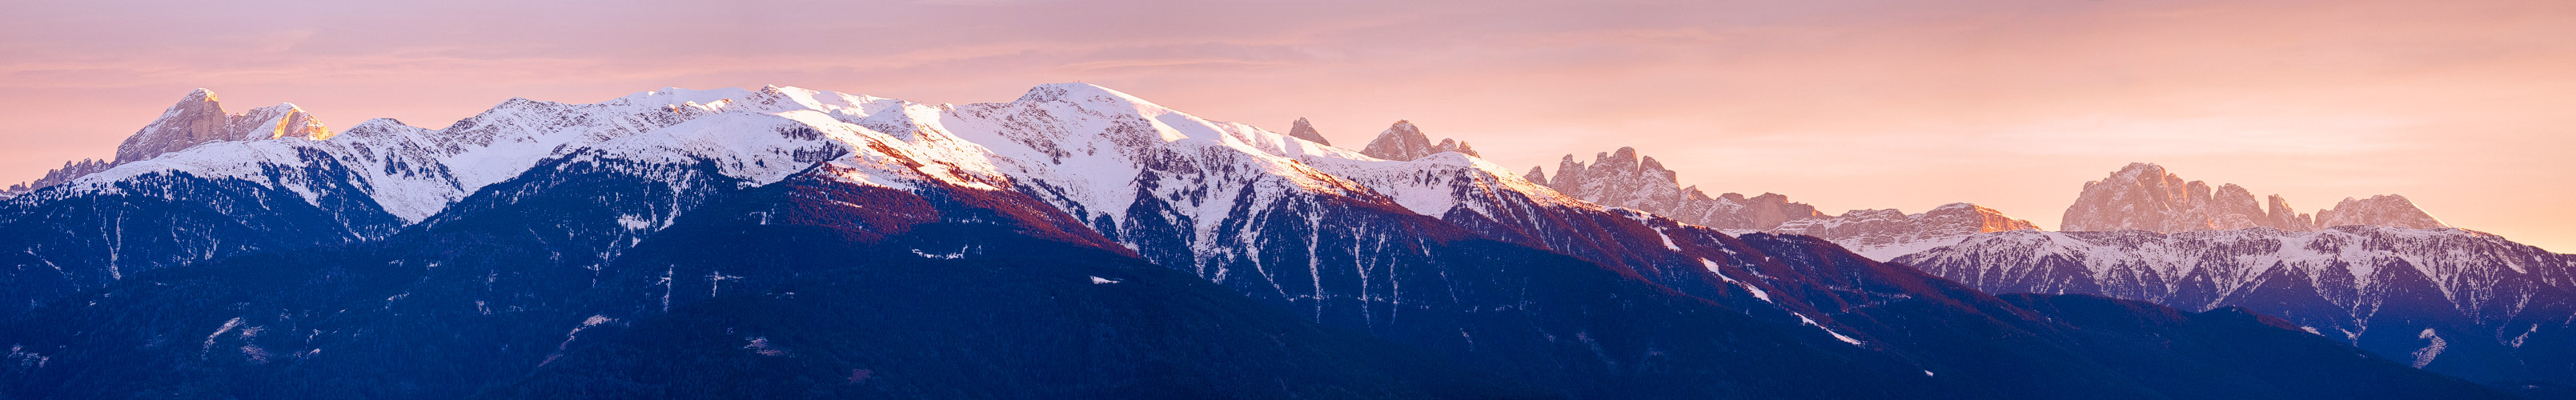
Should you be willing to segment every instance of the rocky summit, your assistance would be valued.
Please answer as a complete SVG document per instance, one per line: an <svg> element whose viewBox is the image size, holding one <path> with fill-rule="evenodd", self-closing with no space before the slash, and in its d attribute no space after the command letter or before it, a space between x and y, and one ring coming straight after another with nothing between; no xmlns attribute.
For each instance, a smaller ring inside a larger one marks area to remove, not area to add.
<svg viewBox="0 0 2576 400"><path fill-rule="evenodd" d="M2229 183L2213 188L2205 181L2186 181L2155 163L2132 163L2101 180L2086 182L2076 201L2066 210L2059 229L2066 231L2142 230L2166 233L2211 230L2232 230L2259 227L2296 231L2310 231L2343 225L2373 225L2424 228L2447 227L2400 196L2382 195L2365 200L2347 199L2333 208L2310 214L2296 212L2283 197L2274 194L2259 204L2248 189Z"/></svg>

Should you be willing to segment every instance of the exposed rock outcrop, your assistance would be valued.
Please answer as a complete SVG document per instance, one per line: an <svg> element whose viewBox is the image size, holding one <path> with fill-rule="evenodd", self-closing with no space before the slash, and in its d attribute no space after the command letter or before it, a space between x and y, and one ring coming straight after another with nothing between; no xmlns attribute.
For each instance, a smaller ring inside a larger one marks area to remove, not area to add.
<svg viewBox="0 0 2576 400"><path fill-rule="evenodd" d="M1287 136L1306 140L1319 144L1330 145L1332 144L1316 130L1306 118L1297 118Z"/></svg>

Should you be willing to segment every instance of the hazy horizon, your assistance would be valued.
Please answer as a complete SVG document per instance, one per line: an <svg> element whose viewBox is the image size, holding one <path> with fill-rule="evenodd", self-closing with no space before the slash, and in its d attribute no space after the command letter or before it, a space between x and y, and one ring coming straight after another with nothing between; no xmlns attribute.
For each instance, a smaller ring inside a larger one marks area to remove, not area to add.
<svg viewBox="0 0 2576 400"><path fill-rule="evenodd" d="M361 4L177 3L136 11L130 5L26 4L1 27L0 112L0 183L28 181L68 160L109 157L118 143L194 87L217 91L229 111L292 101L339 129L376 117L437 128L513 97L587 104L657 88L794 86L934 103L1007 102L1032 85L1077 81L1101 84L1198 116L1279 130L1305 116L1336 144L1357 148L1397 119L1412 120L1433 137L1469 140L1489 159L1518 171L1633 145L1709 193L1779 193L1828 211L1893 208L1916 213L1947 202L1974 202L2051 229L2082 186L2132 162L2157 162L2185 179L2240 184L2258 195L2280 194L2308 214L2348 197L2401 193L2444 222L2557 251L2576 250L2576 210L2565 206L2576 146L2576 50L2576 5L2562 2L2233 2L2021 1L1967 5L1906 2L1820 4L1629 2L1567 6L1532 3L1074 3L1003 1L937 1L861 6L799 7L680 3L665 7L614 7L616 3L517 5L518 13Z"/></svg>

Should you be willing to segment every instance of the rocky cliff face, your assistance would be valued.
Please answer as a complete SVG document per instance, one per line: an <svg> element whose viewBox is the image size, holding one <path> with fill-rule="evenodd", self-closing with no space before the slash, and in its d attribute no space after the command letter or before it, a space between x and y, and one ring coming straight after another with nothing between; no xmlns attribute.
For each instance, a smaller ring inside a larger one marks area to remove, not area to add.
<svg viewBox="0 0 2576 400"><path fill-rule="evenodd" d="M271 139L292 137L314 140L327 139L333 133L316 118L291 104L262 107L238 114L226 114L214 93L205 89L197 89L166 110L160 118L129 137L119 146L115 162L122 163L143 160L210 142Z"/></svg>
<svg viewBox="0 0 2576 400"><path fill-rule="evenodd" d="M119 146L115 160L120 163L141 160L194 146L202 143L221 140L238 140L237 131L230 130L232 116L225 113L214 93L205 89L197 89L166 110L161 117L131 136Z"/></svg>
<svg viewBox="0 0 2576 400"><path fill-rule="evenodd" d="M2065 211L2060 230L2075 231L2143 230L2166 233L2213 230L2231 230L2260 227L2294 231L2310 231L2342 225L2376 225L2418 228L2443 228L2441 223L2398 195L2375 196L2369 199L2347 199L2334 208L2311 215L2296 212L2286 199L2274 194L2258 205L2250 191L2234 184L2224 184L2212 189L2205 181L2186 181L2157 164L2133 163L2101 180L2087 182L2077 200Z"/></svg>

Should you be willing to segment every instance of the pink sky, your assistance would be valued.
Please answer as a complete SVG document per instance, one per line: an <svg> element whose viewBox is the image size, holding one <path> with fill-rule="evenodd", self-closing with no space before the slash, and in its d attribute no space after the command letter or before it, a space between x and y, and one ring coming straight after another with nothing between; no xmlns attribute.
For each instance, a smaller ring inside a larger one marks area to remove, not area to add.
<svg viewBox="0 0 2576 400"><path fill-rule="evenodd" d="M1356 147L1397 118L1413 120L1434 136L1467 139L1493 161L1522 168L1626 146L1642 148L1710 192L1781 193L1825 209L1894 208L1915 211L1950 202L1975 202L2052 228L2081 185L2132 161L2159 162L2188 179L2241 184L2260 194L2279 193L2310 212L2346 197L2401 193L2446 222L2559 251L2576 251L2576 155L2576 1L2320 1L1416 2L1336 1L1137 2L946 0L822 6L767 2L438 2L415 6L258 1L134 3L15 2L0 27L0 181L26 181L69 159L109 156L117 143L194 87L214 88L232 110L292 101L339 128L378 116L436 128L512 97L586 103L667 86L697 88L789 85L931 102L1005 102L1036 83L1078 81L1102 84L1201 116L1285 130L1288 120L1308 116L1335 142Z"/></svg>

